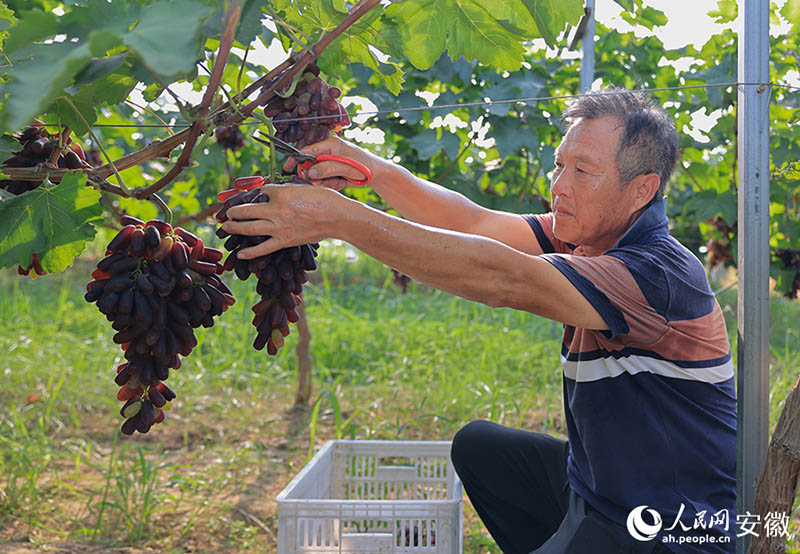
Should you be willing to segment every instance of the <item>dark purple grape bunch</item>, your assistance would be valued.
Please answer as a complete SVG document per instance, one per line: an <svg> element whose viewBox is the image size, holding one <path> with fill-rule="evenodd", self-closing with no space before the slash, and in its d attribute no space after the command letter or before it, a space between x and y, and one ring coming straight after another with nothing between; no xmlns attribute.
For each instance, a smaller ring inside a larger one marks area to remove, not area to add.
<svg viewBox="0 0 800 554"><path fill-rule="evenodd" d="M35 120L33 124L22 131L16 138L22 146L21 150L14 152L12 157L7 159L2 163L2 167L13 168L34 167L49 160L59 143L58 136L47 132L42 121ZM75 169L92 168L85 160L85 155L81 146L68 137L67 144L60 153L57 162L58 168ZM15 195L18 195L38 187L42 183L36 181L14 180L0 180L0 187Z"/></svg>
<svg viewBox="0 0 800 554"><path fill-rule="evenodd" d="M200 238L183 229L158 220L145 222L127 215L121 218L122 229L108 245L106 256L98 264L87 287L86 300L95 304L107 318L116 332L112 340L121 346L126 362L118 366L115 381L120 387L117 397L124 404L120 413L125 419L120 431L128 436L134 432L147 433L152 425L163 421L175 394L166 383L171 369L176 370L181 366L180 356L188 356L197 344L193 328L213 326L215 317L227 310L235 301L231 291L218 275L222 273L222 251L205 247Z"/></svg>
<svg viewBox="0 0 800 554"><path fill-rule="evenodd" d="M319 77L320 69L313 63L307 66L292 95L286 98L275 95L264 108L265 115L271 119L276 129L276 136L283 141L294 144L299 148L325 140L332 131L338 133L351 123L346 109L337 101L342 91L337 87L331 86Z"/></svg>
<svg viewBox="0 0 800 554"><path fill-rule="evenodd" d="M240 129L238 125L230 125L228 126L221 126L216 128L215 135L218 143L225 149L233 151L239 150L244 144L245 140L245 136Z"/></svg>
<svg viewBox="0 0 800 554"><path fill-rule="evenodd" d="M275 355L284 344L284 338L289 335L289 323L295 323L300 319L296 308L301 302L303 286L308 280L307 271L315 270L318 244L309 244L282 249L267 255L248 260L240 259L236 256L239 250L259 244L270 237L261 236L231 235L219 226L215 234L221 239L227 239L224 245L230 252L223 265L223 271L234 271L237 277L245 282L251 274L257 277L257 293L261 296L261 300L253 306L254 317L252 324L258 329L253 345L256 350L267 349L268 354ZM228 198L216 215L217 222L223 223L228 220L227 211L231 207L246 203L257 203L266 202L270 199L257 188L249 191L243 191Z"/></svg>

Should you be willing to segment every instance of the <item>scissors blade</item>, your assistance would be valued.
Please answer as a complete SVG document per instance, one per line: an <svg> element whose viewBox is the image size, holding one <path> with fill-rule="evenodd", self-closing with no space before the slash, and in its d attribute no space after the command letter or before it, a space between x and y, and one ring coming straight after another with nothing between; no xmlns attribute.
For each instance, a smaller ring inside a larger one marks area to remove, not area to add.
<svg viewBox="0 0 800 554"><path fill-rule="evenodd" d="M270 134L262 133L268 140L262 139L252 134L253 139L271 148L275 147L278 151L291 156L301 162L306 161L312 161L316 159L316 156L304 153L293 146Z"/></svg>

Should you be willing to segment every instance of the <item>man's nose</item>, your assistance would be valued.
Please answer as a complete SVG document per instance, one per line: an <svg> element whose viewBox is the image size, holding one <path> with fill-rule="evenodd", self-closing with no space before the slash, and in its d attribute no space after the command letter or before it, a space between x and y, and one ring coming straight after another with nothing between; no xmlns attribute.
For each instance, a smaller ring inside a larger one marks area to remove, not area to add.
<svg viewBox="0 0 800 554"><path fill-rule="evenodd" d="M569 170L565 168L560 172L553 176L551 183L551 196L553 199L557 196L568 196L571 189L569 182L570 182Z"/></svg>

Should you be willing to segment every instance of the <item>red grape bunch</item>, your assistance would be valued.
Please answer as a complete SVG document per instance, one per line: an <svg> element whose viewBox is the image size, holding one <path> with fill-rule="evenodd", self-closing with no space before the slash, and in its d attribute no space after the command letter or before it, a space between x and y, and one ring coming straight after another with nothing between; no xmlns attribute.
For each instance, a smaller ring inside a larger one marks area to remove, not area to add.
<svg viewBox="0 0 800 554"><path fill-rule="evenodd" d="M87 287L86 300L95 303L117 331L112 340L121 345L126 362L118 366L115 381L120 388L117 398L124 403L120 414L125 418L121 432L129 435L136 431L146 434L152 425L163 421L170 402L177 396L166 383L171 369L178 369L181 364L180 355L188 356L197 344L193 329L200 326L211 327L214 319L235 302L230 290L218 276L222 271L222 251L205 247L202 240L186 230L158 220L144 221L125 215L121 220L123 227L108 245L106 256L98 264Z"/></svg>
<svg viewBox="0 0 800 554"><path fill-rule="evenodd" d="M338 101L342 91L337 87L331 86L319 77L320 69L313 63L306 67L302 76L297 83L293 94L286 99L276 95L270 99L264 109L265 115L271 118L276 130L276 137L286 142L293 143L299 148L325 140L332 131L337 132L351 124L347 111Z"/></svg>
<svg viewBox="0 0 800 554"><path fill-rule="evenodd" d="M266 346L268 354L273 355L283 346L285 337L289 335L289 323L295 323L300 319L296 309L301 301L302 285L308 281L307 271L315 270L318 244L310 244L282 249L267 255L248 260L236 258L238 251L261 243L270 237L260 236L231 235L219 227L216 233L219 238L226 239L225 248L231 252L224 262L223 269L227 271L233 270L239 279L246 280L253 274L257 277L257 291L262 299L251 308L255 314L252 324L257 328L257 333L253 346L260 351ZM221 224L228 220L227 210L234 206L246 203L259 203L269 201L268 197L258 188L248 191L243 191L228 198L215 217Z"/></svg>
<svg viewBox="0 0 800 554"><path fill-rule="evenodd" d="M21 150L14 152L12 157L7 159L2 163L3 167L15 168L24 167L34 167L47 161L51 156L59 143L58 134L52 135L45 130L43 122L36 120L34 124L24 129L20 135L16 137L22 146ZM85 155L81 146L69 137L66 146L59 155L57 162L59 168L75 169L92 168L85 160ZM39 186L40 182L30 181L5 179L0 181L0 187L15 195L22 194Z"/></svg>
<svg viewBox="0 0 800 554"><path fill-rule="evenodd" d="M215 134L218 143L225 149L235 151L241 148L244 144L245 140L245 136L240 129L238 125L231 125L227 126L216 127Z"/></svg>

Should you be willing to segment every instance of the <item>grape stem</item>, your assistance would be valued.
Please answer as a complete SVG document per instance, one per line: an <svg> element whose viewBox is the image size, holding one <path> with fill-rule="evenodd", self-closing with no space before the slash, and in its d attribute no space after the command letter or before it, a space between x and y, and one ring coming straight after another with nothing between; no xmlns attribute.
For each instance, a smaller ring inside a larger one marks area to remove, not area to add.
<svg viewBox="0 0 800 554"><path fill-rule="evenodd" d="M241 93L241 81L243 73L246 63L250 48L249 44L245 51L239 71L237 75L237 94Z"/></svg>
<svg viewBox="0 0 800 554"><path fill-rule="evenodd" d="M59 133L59 141L47 162L51 165L57 166L58 159L69 137L71 131L69 127L65 126ZM59 120L59 128L61 126Z"/></svg>
<svg viewBox="0 0 800 554"><path fill-rule="evenodd" d="M157 194L153 193L148 199L157 205L161 209L164 214L165 221L171 225L173 218L173 214L171 210L165 201Z"/></svg>
<svg viewBox="0 0 800 554"><path fill-rule="evenodd" d="M271 147L269 148L270 155L270 165L269 182L275 182L277 165L276 160L275 148ZM275 135L275 130L274 126L271 121L267 121L266 124L270 135Z"/></svg>

